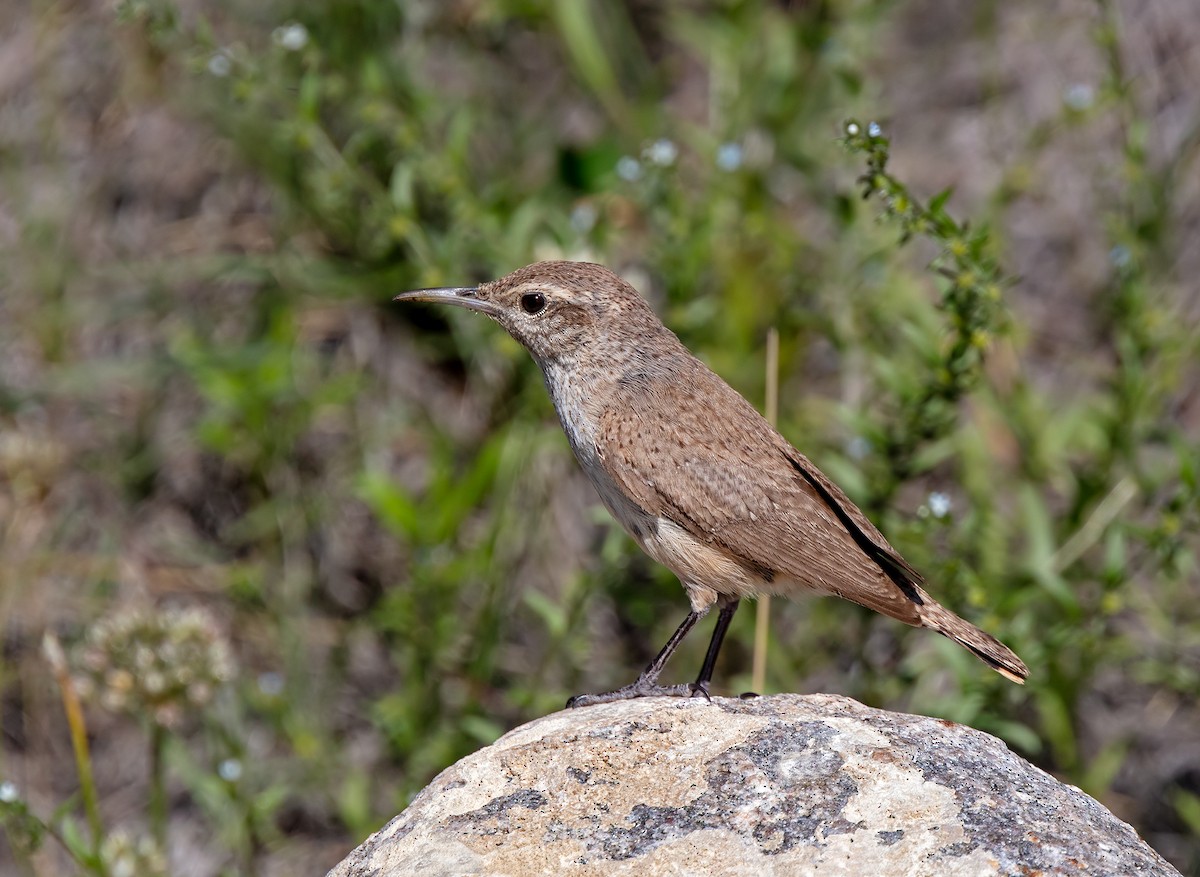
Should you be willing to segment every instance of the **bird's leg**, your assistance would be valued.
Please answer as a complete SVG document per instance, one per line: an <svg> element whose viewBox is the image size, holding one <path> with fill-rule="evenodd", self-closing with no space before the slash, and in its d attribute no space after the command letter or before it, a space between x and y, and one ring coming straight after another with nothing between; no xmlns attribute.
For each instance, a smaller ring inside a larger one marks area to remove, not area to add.
<svg viewBox="0 0 1200 877"><path fill-rule="evenodd" d="M706 612L691 611L672 636L635 682L614 691L600 694L583 694L572 697L565 705L569 708L649 696L690 696L696 688L690 683L672 686L661 686L657 684L659 676L668 660L695 624ZM721 611L723 616L725 611L724 606ZM720 618L717 626L721 628Z"/></svg>
<svg viewBox="0 0 1200 877"><path fill-rule="evenodd" d="M739 605L739 599L721 598L716 624L699 675L694 683L669 686L658 685L659 677L668 660L695 624L705 613L691 611L663 648L634 683L614 691L601 694L575 696L566 703L568 708L649 696L702 696L709 699L709 689L719 651L733 617Z"/></svg>
<svg viewBox="0 0 1200 877"><path fill-rule="evenodd" d="M739 598L727 599L722 597L718 612L718 616L702 667L696 681L691 687L693 696L698 693L709 699L709 688L718 655L726 633L739 604Z"/></svg>

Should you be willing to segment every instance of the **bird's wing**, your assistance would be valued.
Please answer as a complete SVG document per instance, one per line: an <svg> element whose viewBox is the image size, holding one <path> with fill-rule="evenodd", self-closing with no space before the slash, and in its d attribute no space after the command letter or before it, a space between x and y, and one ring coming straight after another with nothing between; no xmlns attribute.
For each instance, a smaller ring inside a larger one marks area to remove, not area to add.
<svg viewBox="0 0 1200 877"><path fill-rule="evenodd" d="M649 514L668 518L697 539L713 545L768 581L793 582L819 592L836 594L911 624L919 624L917 606L922 602L921 577L898 554L856 506L804 456L794 449L739 395L721 380L699 382L708 391L703 395L694 389L698 382L683 379L667 385L640 384L635 396L607 410L600 419L596 446L608 474L622 490ZM703 583L720 590L719 583Z"/></svg>

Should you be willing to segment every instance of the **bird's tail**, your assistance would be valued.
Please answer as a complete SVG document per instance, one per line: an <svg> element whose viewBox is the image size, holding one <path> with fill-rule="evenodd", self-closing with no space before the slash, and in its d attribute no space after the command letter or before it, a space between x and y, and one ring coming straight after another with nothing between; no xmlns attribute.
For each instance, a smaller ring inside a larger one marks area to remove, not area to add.
<svg viewBox="0 0 1200 877"><path fill-rule="evenodd" d="M922 590L921 595L924 601L918 609L923 625L955 641L973 653L1002 676L1018 684L1023 684L1028 675L1028 669L1021 659L1010 649L994 637L953 613L930 598Z"/></svg>

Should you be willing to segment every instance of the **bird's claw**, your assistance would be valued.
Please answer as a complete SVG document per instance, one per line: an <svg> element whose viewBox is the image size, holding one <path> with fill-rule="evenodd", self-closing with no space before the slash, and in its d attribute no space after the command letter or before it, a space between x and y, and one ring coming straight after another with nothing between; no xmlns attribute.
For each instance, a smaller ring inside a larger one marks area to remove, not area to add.
<svg viewBox="0 0 1200 877"><path fill-rule="evenodd" d="M567 701L566 708L574 708L643 697L692 697L698 692L711 701L705 684L702 688L695 683L690 683L668 686L663 686L639 680L632 684L607 693L576 695Z"/></svg>

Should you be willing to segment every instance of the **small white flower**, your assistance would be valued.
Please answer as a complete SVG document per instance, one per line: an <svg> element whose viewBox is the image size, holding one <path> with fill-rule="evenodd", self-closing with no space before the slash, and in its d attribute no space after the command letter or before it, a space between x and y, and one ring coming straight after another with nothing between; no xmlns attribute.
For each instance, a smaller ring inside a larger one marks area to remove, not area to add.
<svg viewBox="0 0 1200 877"><path fill-rule="evenodd" d="M872 137L877 137L881 135L882 131L881 126L876 122L870 122L868 125L868 134Z"/></svg>
<svg viewBox="0 0 1200 877"><path fill-rule="evenodd" d="M165 873L167 865L165 857L152 838L146 837L135 838L123 829L116 829L108 834L101 845L100 856L110 877L156 877Z"/></svg>
<svg viewBox="0 0 1200 877"><path fill-rule="evenodd" d="M152 714L155 722L165 728L169 728L176 727L182 721L183 715L182 710L177 703L172 702L159 705L153 709Z"/></svg>
<svg viewBox="0 0 1200 877"><path fill-rule="evenodd" d="M9 803L16 801L19 797L19 791L16 785L9 781L0 782L0 802Z"/></svg>
<svg viewBox="0 0 1200 877"><path fill-rule="evenodd" d="M678 148L670 139L661 138L648 145L643 151L643 158L652 164L662 167L667 167L672 165L678 157Z"/></svg>
<svg viewBox="0 0 1200 877"><path fill-rule="evenodd" d="M743 159L743 150L740 144L732 142L728 142L723 144L718 148L716 156L716 163L718 168L724 171L729 172L735 171L742 165Z"/></svg>
<svg viewBox="0 0 1200 877"><path fill-rule="evenodd" d="M858 124L854 122L849 122L846 126L846 133L850 136L857 136L861 130Z"/></svg>
<svg viewBox="0 0 1200 877"><path fill-rule="evenodd" d="M1063 95L1063 101L1071 110L1082 111L1091 107L1095 99L1095 92L1093 87L1086 83L1077 83L1065 88Z"/></svg>
<svg viewBox="0 0 1200 877"><path fill-rule="evenodd" d="M616 170L619 177L627 182L635 182L642 177L643 170L639 161L631 156L624 156L617 161Z"/></svg>
<svg viewBox="0 0 1200 877"><path fill-rule="evenodd" d="M103 707L114 712L122 710L128 702L128 698L125 694L112 689L104 689L100 695L100 702Z"/></svg>
<svg viewBox="0 0 1200 877"><path fill-rule="evenodd" d="M218 773L221 778L227 782L232 783L237 781L242 775L243 770L242 763L237 759L230 758L222 761L218 767Z"/></svg>
<svg viewBox="0 0 1200 877"><path fill-rule="evenodd" d="M258 676L257 683L260 692L269 696L276 696L282 693L284 685L283 676L276 672L263 672Z"/></svg>
<svg viewBox="0 0 1200 877"><path fill-rule="evenodd" d="M857 460L861 460L868 456L872 450L872 446L869 440L861 436L854 436L846 443L845 448L847 455L852 459Z"/></svg>
<svg viewBox="0 0 1200 877"><path fill-rule="evenodd" d="M297 22L290 22L275 29L272 36L275 43L288 51L298 51L307 45L309 38L308 32L304 25Z"/></svg>
<svg viewBox="0 0 1200 877"><path fill-rule="evenodd" d="M155 662L155 652L145 645L138 645L134 651L133 662L136 668L144 671L151 667Z"/></svg>
<svg viewBox="0 0 1200 877"><path fill-rule="evenodd" d="M952 505L951 499L947 494L940 492L934 492L929 495L927 503L929 510L932 515L937 518L943 518L950 512Z"/></svg>
<svg viewBox="0 0 1200 877"><path fill-rule="evenodd" d="M232 69L232 63L230 58L223 52L216 52L208 59L207 68L210 74L222 78L228 76Z"/></svg>
<svg viewBox="0 0 1200 877"><path fill-rule="evenodd" d="M194 706L202 706L208 703L212 699L214 692L212 686L206 683L200 682L196 682L187 687L187 698Z"/></svg>
<svg viewBox="0 0 1200 877"><path fill-rule="evenodd" d="M587 234L595 225L598 215L596 207L589 202L580 202L571 210L570 221L572 226L579 234Z"/></svg>

